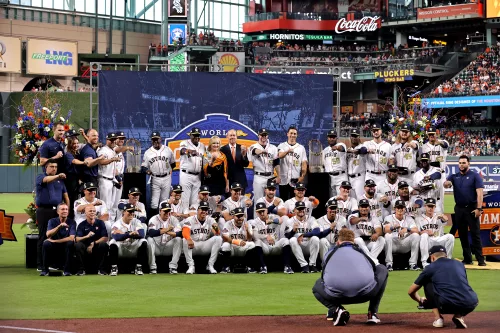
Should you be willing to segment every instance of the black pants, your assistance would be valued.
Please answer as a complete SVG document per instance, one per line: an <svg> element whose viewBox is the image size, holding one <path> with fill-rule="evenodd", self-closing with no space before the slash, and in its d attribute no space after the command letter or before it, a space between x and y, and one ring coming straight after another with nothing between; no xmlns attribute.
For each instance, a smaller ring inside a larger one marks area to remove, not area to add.
<svg viewBox="0 0 500 333"><path fill-rule="evenodd" d="M79 176L76 174L70 173L66 174L67 178L65 180L65 184L70 202L69 211L69 218L74 219L74 202L77 200L79 192Z"/></svg>
<svg viewBox="0 0 500 333"><path fill-rule="evenodd" d="M287 184L288 185L279 185L279 196L283 201L284 202L289 199L295 197L295 193L294 192L295 188L294 188Z"/></svg>
<svg viewBox="0 0 500 333"><path fill-rule="evenodd" d="M435 295L434 290L432 283L428 283L422 287L424 287L425 296L427 300L425 303L425 309L432 309L437 308L441 314L451 314L456 315L465 316L473 311L478 304L468 307L458 306L451 304L442 304L437 295Z"/></svg>
<svg viewBox="0 0 500 333"><path fill-rule="evenodd" d="M340 306L344 304L358 304L370 301L368 311L374 313L378 312L379 305L386 287L388 276L388 272L386 267L382 265L377 265L376 268L375 275L376 285L371 292L365 295L359 295L352 297L335 297L328 294L325 290L323 279L318 279L312 289L313 293L317 300L330 310L335 311Z"/></svg>
<svg viewBox="0 0 500 333"><path fill-rule="evenodd" d="M88 264L92 264L93 266L98 265L98 269L103 271L107 271L106 266L106 260L108 253L109 249L109 245L107 243L103 242L95 244L91 254L88 253L87 250L88 245L82 242L77 242L75 245L75 249L77 265L77 271L85 271L85 261L89 261Z"/></svg>
<svg viewBox="0 0 500 333"><path fill-rule="evenodd" d="M476 207L462 207L455 205L455 214L456 222L461 243L463 250L464 261L468 262L472 262L472 254L474 254L478 263L484 262L484 257L482 253L482 245L480 237L480 225L479 218L474 217L471 213ZM472 244L469 243L468 234L468 230L470 230Z"/></svg>
<svg viewBox="0 0 500 333"><path fill-rule="evenodd" d="M143 242L140 246L137 251L137 264L141 264L144 267L148 267L148 244L147 242ZM118 254L119 252L118 246L115 244L111 244L109 248L109 260L111 265L117 265L119 256Z"/></svg>
<svg viewBox="0 0 500 333"><path fill-rule="evenodd" d="M73 258L75 246L73 241L71 241L60 243L56 243L46 240L43 244L43 269L47 271L49 267L54 267L58 268L63 267L65 272L71 272L71 265Z"/></svg>
<svg viewBox="0 0 500 333"><path fill-rule="evenodd" d="M36 220L38 224L39 234L39 238L37 244L37 267L42 270L43 267L43 244L45 239L47 238L46 235L48 225L48 221L53 218L58 217L55 205L54 208L42 207L36 208Z"/></svg>

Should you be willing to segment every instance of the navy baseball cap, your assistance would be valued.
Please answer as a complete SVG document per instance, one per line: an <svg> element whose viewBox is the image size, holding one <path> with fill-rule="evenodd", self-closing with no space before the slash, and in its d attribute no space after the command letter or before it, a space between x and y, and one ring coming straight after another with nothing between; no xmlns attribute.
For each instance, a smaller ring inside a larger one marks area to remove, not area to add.
<svg viewBox="0 0 500 333"><path fill-rule="evenodd" d="M397 165L394 164L390 164L388 167L388 171L396 172L400 170L398 168Z"/></svg>
<svg viewBox="0 0 500 333"><path fill-rule="evenodd" d="M65 136L66 138L71 137L75 137L79 136L79 133L72 129L69 130L65 132Z"/></svg>
<svg viewBox="0 0 500 333"><path fill-rule="evenodd" d="M400 131L410 131L410 127L406 124L404 125L400 128Z"/></svg>
<svg viewBox="0 0 500 333"><path fill-rule="evenodd" d="M106 137L107 140L116 140L118 138L116 134L117 133L112 132L114 133L108 133Z"/></svg>
<svg viewBox="0 0 500 333"><path fill-rule="evenodd" d="M196 136L200 136L201 134L201 132L199 128L195 127L193 127L189 133L191 135Z"/></svg>
<svg viewBox="0 0 500 333"><path fill-rule="evenodd" d="M405 188L405 187L409 187L409 184L405 181L400 181L398 184L398 189Z"/></svg>
<svg viewBox="0 0 500 333"><path fill-rule="evenodd" d="M270 179L268 179L267 182L266 187L269 188L276 188L277 186L276 182L274 180Z"/></svg>
<svg viewBox="0 0 500 333"><path fill-rule="evenodd" d="M209 187L207 185L204 185L200 186L199 194L200 193L210 193Z"/></svg>
<svg viewBox="0 0 500 333"><path fill-rule="evenodd" d="M160 211L171 211L171 205L167 202L162 202L160 206Z"/></svg>
<svg viewBox="0 0 500 333"><path fill-rule="evenodd" d="M231 184L231 190L235 190L240 189L241 191L242 187L241 184L237 182L235 182Z"/></svg>
<svg viewBox="0 0 500 333"><path fill-rule="evenodd" d="M127 203L122 207L124 207L123 210L129 212L133 212L137 211L136 207L133 204Z"/></svg>
<svg viewBox="0 0 500 333"><path fill-rule="evenodd" d="M337 132L334 130L329 130L327 134L327 137L337 137Z"/></svg>
<svg viewBox="0 0 500 333"><path fill-rule="evenodd" d="M352 186L350 182L348 181L342 181L340 187L348 188L352 188Z"/></svg>
<svg viewBox="0 0 500 333"><path fill-rule="evenodd" d="M295 204L295 209L305 209L306 207L305 203L302 201L297 201Z"/></svg>
<svg viewBox="0 0 500 333"><path fill-rule="evenodd" d="M265 203L260 202L256 204L256 211L260 211L267 210L267 208L265 204Z"/></svg>
<svg viewBox="0 0 500 333"><path fill-rule="evenodd" d="M123 131L120 131L116 132L117 139L118 138L126 138L126 136L124 132Z"/></svg>
<svg viewBox="0 0 500 333"><path fill-rule="evenodd" d="M375 124L372 124L371 129L374 130L379 130L381 129L381 125L377 123L373 123Z"/></svg>
<svg viewBox="0 0 500 333"><path fill-rule="evenodd" d="M338 206L337 200L333 199L330 200L329 199L326 205L326 207L331 208L337 208Z"/></svg>
<svg viewBox="0 0 500 333"><path fill-rule="evenodd" d="M155 131L153 131L151 135L151 139L161 139L161 136L159 132Z"/></svg>
<svg viewBox="0 0 500 333"><path fill-rule="evenodd" d="M172 187L172 191L178 193L182 193L183 191L182 186L180 185L175 185Z"/></svg>
<svg viewBox="0 0 500 333"><path fill-rule="evenodd" d="M140 188L134 187L133 187L129 189L128 194L136 195L140 195L142 194L139 189Z"/></svg>
<svg viewBox="0 0 500 333"><path fill-rule="evenodd" d="M426 199L425 200L425 205L432 206L436 206L436 200L433 198L428 198Z"/></svg>
<svg viewBox="0 0 500 333"><path fill-rule="evenodd" d="M436 246L431 247L429 251L429 255L431 255L439 252L447 254L446 253L446 249L442 246L438 245L434 245Z"/></svg>
<svg viewBox="0 0 500 333"><path fill-rule="evenodd" d="M244 209L242 207L238 207L233 210L233 215L236 216L244 215Z"/></svg>
<svg viewBox="0 0 500 333"><path fill-rule="evenodd" d="M204 201L200 201L199 204L198 209L207 210L209 210L209 206L208 202Z"/></svg>
<svg viewBox="0 0 500 333"><path fill-rule="evenodd" d="M436 134L436 129L432 127L430 127L427 131L426 130L427 134Z"/></svg>
<svg viewBox="0 0 500 333"><path fill-rule="evenodd" d="M366 206L364 207L369 206L370 206L370 204L368 200L366 199L362 199L360 200L359 201L358 206L361 207Z"/></svg>
<svg viewBox="0 0 500 333"><path fill-rule="evenodd" d="M95 190L97 189L97 185L95 183L91 182L86 182L88 183L84 183L83 189L85 190L89 190L93 189Z"/></svg>
<svg viewBox="0 0 500 333"><path fill-rule="evenodd" d="M306 189L306 187L304 183L300 182L298 183L297 183L295 188L298 189Z"/></svg>
<svg viewBox="0 0 500 333"><path fill-rule="evenodd" d="M404 201L402 200L396 200L396 201L394 205L395 208L406 208L406 205Z"/></svg>
<svg viewBox="0 0 500 333"><path fill-rule="evenodd" d="M427 153L422 153L420 157L420 160L429 160L430 158L429 154Z"/></svg>
<svg viewBox="0 0 500 333"><path fill-rule="evenodd" d="M360 134L359 130L355 129L352 129L350 133L350 136L357 137L361 136L360 135Z"/></svg>
<svg viewBox="0 0 500 333"><path fill-rule="evenodd" d="M369 179L365 181L365 185L363 186L368 187L375 187L376 185L375 181L371 179Z"/></svg>
<svg viewBox="0 0 500 333"><path fill-rule="evenodd" d="M258 135L262 135L264 136L269 134L266 128L261 128L260 130L259 128Z"/></svg>

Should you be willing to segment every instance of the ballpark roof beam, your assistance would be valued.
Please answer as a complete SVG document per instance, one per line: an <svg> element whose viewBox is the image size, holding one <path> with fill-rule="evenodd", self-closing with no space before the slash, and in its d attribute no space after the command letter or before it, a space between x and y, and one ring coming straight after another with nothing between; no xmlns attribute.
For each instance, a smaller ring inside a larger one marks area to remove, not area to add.
<svg viewBox="0 0 500 333"><path fill-rule="evenodd" d="M146 12L158 2L158 0L153 0L145 6L142 10L135 15L136 17L140 17L146 13L144 12Z"/></svg>

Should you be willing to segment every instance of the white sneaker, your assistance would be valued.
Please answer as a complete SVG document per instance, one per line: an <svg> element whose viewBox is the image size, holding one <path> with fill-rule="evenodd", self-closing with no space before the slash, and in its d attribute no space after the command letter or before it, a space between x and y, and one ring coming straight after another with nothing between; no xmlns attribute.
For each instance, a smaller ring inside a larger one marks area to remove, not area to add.
<svg viewBox="0 0 500 333"><path fill-rule="evenodd" d="M206 269L211 273L209 274L217 274L217 272L212 265L207 265Z"/></svg>
<svg viewBox="0 0 500 333"><path fill-rule="evenodd" d="M187 269L186 274L194 274L195 272L195 266L189 266L188 271Z"/></svg>
<svg viewBox="0 0 500 333"><path fill-rule="evenodd" d="M433 322L433 326L437 328L443 328L444 326L444 322L443 318L440 318L438 319Z"/></svg>
<svg viewBox="0 0 500 333"><path fill-rule="evenodd" d="M135 275L143 275L142 266L143 265L137 264L135 270Z"/></svg>
<svg viewBox="0 0 500 333"><path fill-rule="evenodd" d="M427 262L422 262L422 267L424 270L427 266L431 265Z"/></svg>
<svg viewBox="0 0 500 333"><path fill-rule="evenodd" d="M112 265L110 274L108 275L113 276L117 276L118 274L118 272L117 265Z"/></svg>

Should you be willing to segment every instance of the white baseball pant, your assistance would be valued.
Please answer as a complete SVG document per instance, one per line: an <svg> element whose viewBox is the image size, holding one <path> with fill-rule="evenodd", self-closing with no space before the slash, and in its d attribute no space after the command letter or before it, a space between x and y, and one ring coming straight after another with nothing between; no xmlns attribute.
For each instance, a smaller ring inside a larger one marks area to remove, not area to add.
<svg viewBox="0 0 500 333"><path fill-rule="evenodd" d="M351 196L358 200L360 200L364 194L365 175L364 173L359 176L353 177L349 177L349 180L352 186L351 195Z"/></svg>
<svg viewBox="0 0 500 333"><path fill-rule="evenodd" d="M157 210L160 202L162 202L169 199L170 195L171 187L171 174L164 177L159 177L151 176L151 193L152 191L151 200L151 208Z"/></svg>
<svg viewBox="0 0 500 333"><path fill-rule="evenodd" d="M267 182L270 177L263 176L257 175L254 172L253 182L253 186L254 200L262 198L265 194L265 189L267 185Z"/></svg>
<svg viewBox="0 0 500 333"><path fill-rule="evenodd" d="M385 240L384 237L379 236L376 241L366 240L367 241L364 240L360 237L356 237L354 240L355 244L356 244L362 249L365 254L372 258L372 259L377 266L379 264L378 257L384 248L385 244Z"/></svg>
<svg viewBox="0 0 500 333"><path fill-rule="evenodd" d="M205 241L194 241L194 249L189 249L186 239L183 239L183 250L187 263L189 267L194 267L193 255L210 255L208 263L209 266L213 266L216 261L218 256L219 250L222 244L222 240L221 236L214 236Z"/></svg>
<svg viewBox="0 0 500 333"><path fill-rule="evenodd" d="M393 233L386 233L384 237L385 237L385 245L386 265L390 264L391 266L393 263L393 253L403 253L412 252L409 261L409 265L417 264L418 258L418 253L420 240L420 236L416 233L413 233L403 239L393 235Z"/></svg>
<svg viewBox="0 0 500 333"><path fill-rule="evenodd" d="M307 266L308 264L303 255L309 255L309 265L316 266L317 257L319 253L320 245L320 241L317 236L313 236L306 241L303 241L300 245L298 242L297 237L293 237L289 240L290 242L290 246L294 255L299 263L301 267Z"/></svg>
<svg viewBox="0 0 500 333"><path fill-rule="evenodd" d="M378 174L374 174L370 172L367 171L366 173L365 180L371 179L377 184L382 184L383 182L386 178L386 173L383 173L379 175ZM364 193L364 181L363 183L363 195Z"/></svg>
<svg viewBox="0 0 500 333"><path fill-rule="evenodd" d="M430 236L426 233L420 234L420 241L421 261L424 266L428 264L427 261L429 257L429 250L432 246L439 245L444 246L447 252L447 257L451 260L453 256L454 242L455 240L453 235L448 234L441 236Z"/></svg>
<svg viewBox="0 0 500 333"><path fill-rule="evenodd" d="M321 238L320 241L320 246L319 251L321 259L324 260L324 257L326 253L327 253L331 246L335 245L333 244L331 244L329 240L325 238Z"/></svg>
<svg viewBox="0 0 500 333"><path fill-rule="evenodd" d="M113 239L109 242L109 246L115 244L118 248L118 256L121 257L136 257L137 255L138 250L141 245L146 242L147 244L147 240L143 238L144 239L139 239L132 241L134 242L122 241L117 241Z"/></svg>
<svg viewBox="0 0 500 333"><path fill-rule="evenodd" d="M278 255L282 253L282 248L290 244L289 240L286 238L282 238L278 240L276 240L274 245L270 245L266 243L259 239L255 240L255 246L257 247L261 247L264 255Z"/></svg>
<svg viewBox="0 0 500 333"><path fill-rule="evenodd" d="M340 194L340 185L342 181L347 181L347 175L346 173L335 176L331 175L330 176L330 197L336 196Z"/></svg>
<svg viewBox="0 0 500 333"><path fill-rule="evenodd" d="M182 238L178 237L172 239L166 243L157 243L153 237L147 239L149 247L148 256L148 260L149 266L151 270L157 269L156 260L156 256L172 256L172 259L169 264L169 268L177 269L180 256L182 252Z"/></svg>
<svg viewBox="0 0 500 333"><path fill-rule="evenodd" d="M120 200L122 195L123 189L123 185L122 183L122 187L119 189L114 186L113 189L113 206L107 210L109 210L112 209L113 211L114 220L111 220L111 217L110 220L112 221L116 221L121 217L119 213L118 206Z"/></svg>
<svg viewBox="0 0 500 333"><path fill-rule="evenodd" d="M188 207L198 203L198 194L201 184L200 175L192 175L185 172L180 171L179 180L180 185L181 185L183 190L182 194L182 198L183 202L188 204Z"/></svg>
<svg viewBox="0 0 500 333"><path fill-rule="evenodd" d="M231 252L231 256L240 257L245 256L247 251L251 250L255 247L255 243L250 241L249 242L245 242L245 246L240 246L225 242L223 243L221 247L221 251L226 252Z"/></svg>
<svg viewBox="0 0 500 333"><path fill-rule="evenodd" d="M439 184L440 186L440 191L439 196L440 200L436 203L437 205L436 209L437 208L439 208L441 213L444 213L444 203L445 193L445 189L443 185L445 180L445 173L442 173L441 183Z"/></svg>
<svg viewBox="0 0 500 333"><path fill-rule="evenodd" d="M108 208L108 213L110 216L110 221L114 221L115 220L111 218L111 211L110 206L111 208L114 202L113 189L114 188L112 180L105 179L105 178L100 177L98 178L99 188L99 199L105 203L107 208Z"/></svg>

